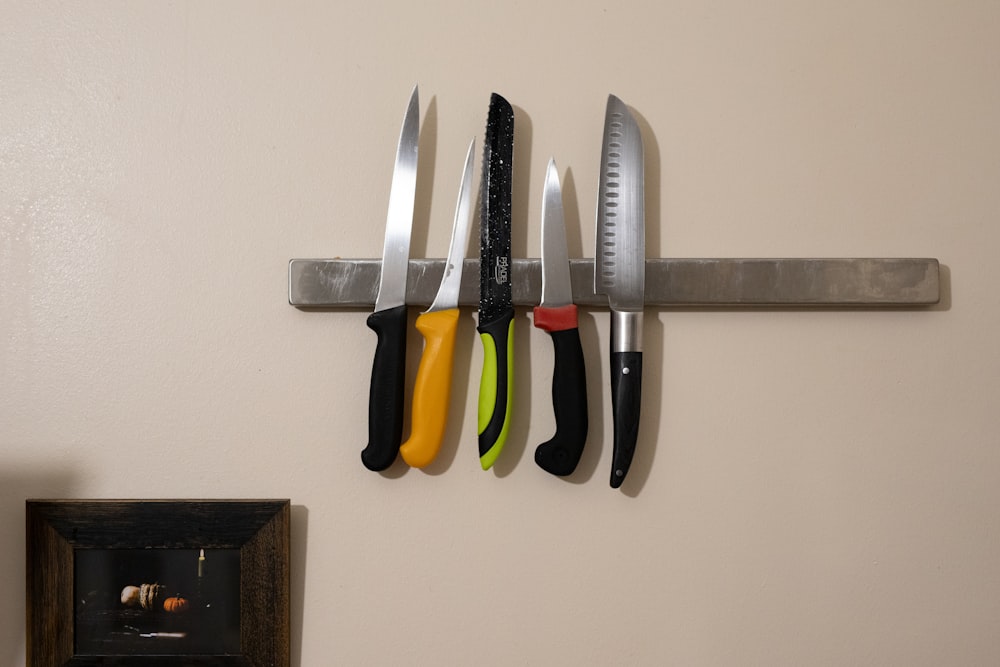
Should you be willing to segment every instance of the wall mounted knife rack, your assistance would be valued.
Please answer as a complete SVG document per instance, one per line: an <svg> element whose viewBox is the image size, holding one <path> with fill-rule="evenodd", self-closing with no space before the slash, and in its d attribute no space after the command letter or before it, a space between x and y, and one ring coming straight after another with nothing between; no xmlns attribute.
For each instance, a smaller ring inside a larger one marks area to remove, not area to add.
<svg viewBox="0 0 1000 667"><path fill-rule="evenodd" d="M903 258L827 258L735 259L646 259L645 306L653 307L729 308L734 307L802 307L806 308L923 307L941 302L940 267L937 259ZM381 268L380 259L291 259L288 267L289 304L302 309L371 308L375 303ZM445 259L413 259L409 260L406 303L415 306L429 306L437 291L445 265ZM513 259L511 283L514 306L531 307L539 303L541 291L541 261L537 259ZM570 265L574 303L580 306L607 307L607 297L593 293L594 259L572 259ZM465 259L460 296L460 306L477 306L479 302L479 259Z"/></svg>

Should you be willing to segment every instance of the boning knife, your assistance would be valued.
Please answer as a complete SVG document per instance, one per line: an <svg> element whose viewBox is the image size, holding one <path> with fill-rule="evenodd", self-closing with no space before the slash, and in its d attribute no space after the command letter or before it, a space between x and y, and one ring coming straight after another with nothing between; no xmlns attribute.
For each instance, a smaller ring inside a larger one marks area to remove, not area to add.
<svg viewBox="0 0 1000 667"><path fill-rule="evenodd" d="M419 364L413 395L410 438L400 447L400 454L406 463L415 467L424 467L430 464L438 454L444 437L449 405L456 330L460 312L458 306L465 250L467 244L471 214L471 198L474 139L468 149L456 209L449 251L439 289L430 307L416 318L416 327L424 337L425 345Z"/></svg>

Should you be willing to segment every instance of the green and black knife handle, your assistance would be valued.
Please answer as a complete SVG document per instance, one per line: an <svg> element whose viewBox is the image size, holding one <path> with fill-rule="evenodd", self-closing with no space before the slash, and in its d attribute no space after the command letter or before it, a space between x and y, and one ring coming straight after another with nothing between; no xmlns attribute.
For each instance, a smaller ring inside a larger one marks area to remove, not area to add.
<svg viewBox="0 0 1000 667"><path fill-rule="evenodd" d="M578 326L577 307L573 304L554 308L537 306L534 310L534 326L545 331L550 335L554 348L554 366L551 390L556 429L554 436L535 449L535 462L542 469L556 476L567 476L574 472L581 458L588 432L588 415L585 366Z"/></svg>
<svg viewBox="0 0 1000 667"><path fill-rule="evenodd" d="M513 356L512 352L513 338L512 334L514 311L512 307L503 310L493 319L476 327L484 346L484 358L479 397L479 432L478 445L482 467L485 471L492 466L503 447L509 431L512 401Z"/></svg>
<svg viewBox="0 0 1000 667"><path fill-rule="evenodd" d="M382 471L392 465L397 456L402 440L404 401L406 332L407 320L407 307L402 305L374 313L367 318L367 326L377 334L378 340L373 363L369 399L369 441L361 456L363 464L372 471Z"/></svg>

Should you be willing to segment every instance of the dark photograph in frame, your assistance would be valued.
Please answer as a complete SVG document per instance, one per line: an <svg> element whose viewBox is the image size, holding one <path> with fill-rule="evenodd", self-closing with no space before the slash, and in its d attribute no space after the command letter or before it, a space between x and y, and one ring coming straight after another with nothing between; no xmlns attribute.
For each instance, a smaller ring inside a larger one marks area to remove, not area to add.
<svg viewBox="0 0 1000 667"><path fill-rule="evenodd" d="M290 505L288 500L27 500L26 505L27 553L27 654L29 667L63 665L289 665L289 587Z"/></svg>

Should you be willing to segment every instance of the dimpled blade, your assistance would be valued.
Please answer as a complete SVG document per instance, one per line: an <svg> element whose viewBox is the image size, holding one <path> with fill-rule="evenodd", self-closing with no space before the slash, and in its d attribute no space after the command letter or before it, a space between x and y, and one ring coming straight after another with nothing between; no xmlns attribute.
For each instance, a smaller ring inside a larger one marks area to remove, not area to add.
<svg viewBox="0 0 1000 667"><path fill-rule="evenodd" d="M617 310L641 310L643 306L645 269L643 144L638 126L625 104L614 95L609 95L606 112L599 187L594 287L595 293L608 295L610 308Z"/></svg>
<svg viewBox="0 0 1000 667"><path fill-rule="evenodd" d="M485 135L480 201L480 322L489 322L512 305L510 277L511 267L511 201L514 117L511 105L500 95L492 93Z"/></svg>

